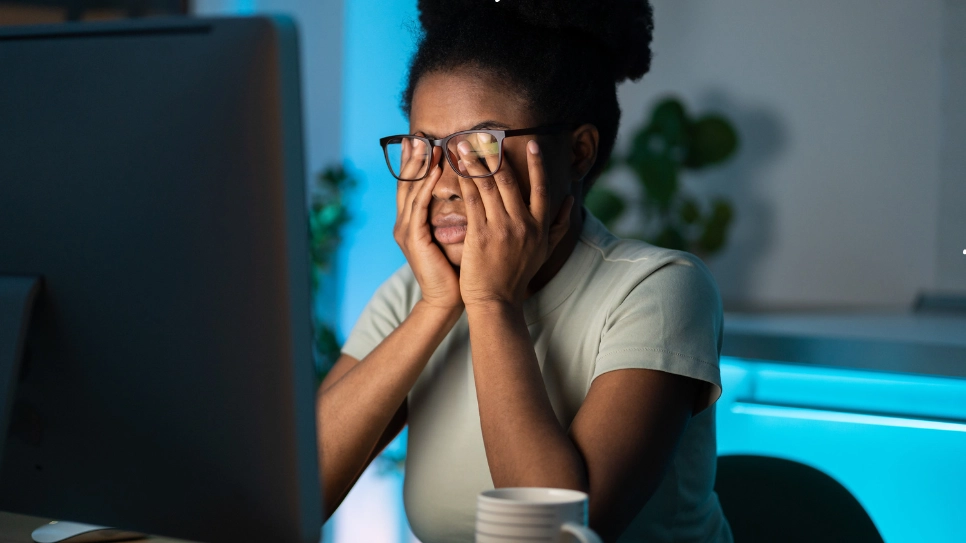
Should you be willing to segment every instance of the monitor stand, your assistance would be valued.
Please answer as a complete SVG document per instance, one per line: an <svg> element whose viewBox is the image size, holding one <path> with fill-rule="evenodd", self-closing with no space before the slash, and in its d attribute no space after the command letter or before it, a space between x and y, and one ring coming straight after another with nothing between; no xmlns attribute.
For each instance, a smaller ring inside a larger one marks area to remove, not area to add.
<svg viewBox="0 0 966 543"><path fill-rule="evenodd" d="M14 398L19 377L24 344L35 299L40 289L42 280L39 276L20 276L0 275L0 460L3 456L3 448L11 418Z"/></svg>
<svg viewBox="0 0 966 543"><path fill-rule="evenodd" d="M23 348L36 298L41 288L42 279L38 276L18 276L0 275L0 460L3 455L3 448L8 432L23 355ZM61 541L81 541L76 537L83 534L83 542L124 541L145 538L143 534L87 524L54 521L34 530L31 537L37 543L53 543Z"/></svg>
<svg viewBox="0 0 966 543"><path fill-rule="evenodd" d="M31 536L33 541L37 543L57 543L61 542L70 543L99 543L136 540L147 538L144 534L100 526L62 521L53 521L34 530Z"/></svg>

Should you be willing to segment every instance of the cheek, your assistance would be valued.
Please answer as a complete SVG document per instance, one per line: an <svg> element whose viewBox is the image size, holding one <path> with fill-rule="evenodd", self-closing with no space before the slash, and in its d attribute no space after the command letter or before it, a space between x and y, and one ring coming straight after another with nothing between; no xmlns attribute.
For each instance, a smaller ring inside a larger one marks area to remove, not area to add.
<svg viewBox="0 0 966 543"><path fill-rule="evenodd" d="M564 196L571 193L569 173L562 158L547 152L544 156L545 177L548 181L551 201L555 203L563 202ZM515 177L518 181L524 201L529 203L530 189L529 168L525 148L512 154L506 153L504 159L512 167Z"/></svg>
<svg viewBox="0 0 966 543"><path fill-rule="evenodd" d="M519 184L522 196L525 202L529 202L530 187L529 172L525 149L520 152L515 149L512 153L505 151L504 158L505 166L509 165L515 178Z"/></svg>

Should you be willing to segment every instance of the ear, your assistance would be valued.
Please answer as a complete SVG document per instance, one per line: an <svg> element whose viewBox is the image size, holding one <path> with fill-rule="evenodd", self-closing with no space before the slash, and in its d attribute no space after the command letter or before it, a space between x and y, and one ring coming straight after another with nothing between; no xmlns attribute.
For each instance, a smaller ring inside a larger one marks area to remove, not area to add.
<svg viewBox="0 0 966 543"><path fill-rule="evenodd" d="M599 133L596 127L591 124L583 124L574 130L571 135L571 181L575 186L581 183L597 159L599 140ZM573 193L579 194L580 190Z"/></svg>

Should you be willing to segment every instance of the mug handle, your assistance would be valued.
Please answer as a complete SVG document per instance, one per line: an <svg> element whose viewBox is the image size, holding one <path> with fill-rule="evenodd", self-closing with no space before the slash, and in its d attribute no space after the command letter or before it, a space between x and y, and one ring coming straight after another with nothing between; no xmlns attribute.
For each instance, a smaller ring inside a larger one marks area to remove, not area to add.
<svg viewBox="0 0 966 543"><path fill-rule="evenodd" d="M579 524L571 522L567 522L561 525L561 532L571 534L581 543L602 543L602 542L598 535L589 528Z"/></svg>

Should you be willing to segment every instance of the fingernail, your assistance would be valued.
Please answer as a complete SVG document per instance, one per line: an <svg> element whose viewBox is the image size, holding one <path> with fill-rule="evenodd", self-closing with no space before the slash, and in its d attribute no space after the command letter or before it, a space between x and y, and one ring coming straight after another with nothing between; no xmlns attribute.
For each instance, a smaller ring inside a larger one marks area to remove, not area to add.
<svg viewBox="0 0 966 543"><path fill-rule="evenodd" d="M528 143L527 148L528 146L528 150L531 154L538 155L539 153L539 149L538 145L535 140L530 140Z"/></svg>
<svg viewBox="0 0 966 543"><path fill-rule="evenodd" d="M464 163L462 160L458 160L458 165L459 169L463 172L466 172L466 168Z"/></svg>
<svg viewBox="0 0 966 543"><path fill-rule="evenodd" d="M458 144L458 150L464 155L469 153L470 151L470 147L468 143L464 141Z"/></svg>

